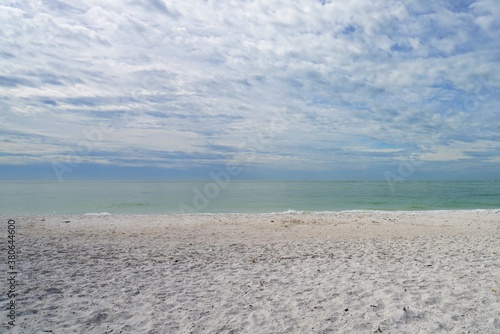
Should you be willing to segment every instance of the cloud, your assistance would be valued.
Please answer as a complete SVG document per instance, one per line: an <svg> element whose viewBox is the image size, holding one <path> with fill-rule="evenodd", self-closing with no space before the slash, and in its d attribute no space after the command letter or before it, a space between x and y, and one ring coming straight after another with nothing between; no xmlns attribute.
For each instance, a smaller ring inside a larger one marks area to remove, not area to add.
<svg viewBox="0 0 500 334"><path fill-rule="evenodd" d="M5 130L0 148L3 163L49 163L67 160L81 143L89 140L85 134L111 128L93 149L79 158L88 163L127 165L193 167L237 163L262 168L325 170L348 165L362 169L397 161L414 148L425 145L431 137L436 150L423 153L423 160L449 162L474 159L483 164L494 163L497 150L463 145L458 143L493 143L499 140L498 114L500 81L499 52L500 5L493 0L421 2L323 1L290 2L276 1L247 1L234 5L223 1L195 2L152 0L130 1L54 1L13 2L1 8L3 50L0 54L0 106L4 106L1 127Z"/></svg>
<svg viewBox="0 0 500 334"><path fill-rule="evenodd" d="M452 161L466 159L472 159L486 157L484 158L490 159L499 155L500 151L500 142L481 140L473 142L464 142L453 140L446 145L439 145L432 148L429 152L421 154L419 158L424 161Z"/></svg>
<svg viewBox="0 0 500 334"><path fill-rule="evenodd" d="M27 86L32 86L33 84L29 81L25 79L21 78L12 77L0 76L0 86L8 87Z"/></svg>

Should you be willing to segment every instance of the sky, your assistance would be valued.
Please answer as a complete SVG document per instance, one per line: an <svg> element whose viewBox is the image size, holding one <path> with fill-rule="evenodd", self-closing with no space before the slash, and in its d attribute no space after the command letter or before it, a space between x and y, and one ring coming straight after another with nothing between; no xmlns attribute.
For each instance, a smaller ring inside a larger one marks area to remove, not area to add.
<svg viewBox="0 0 500 334"><path fill-rule="evenodd" d="M157 0L105 1L88 0L0 1L0 179L47 179L60 181L78 179L207 179L225 176L237 179L379 179L383 180L432 179L500 179L500 3L496 0L444 0L422 1L363 0L351 1L322 0L174 1Z"/></svg>

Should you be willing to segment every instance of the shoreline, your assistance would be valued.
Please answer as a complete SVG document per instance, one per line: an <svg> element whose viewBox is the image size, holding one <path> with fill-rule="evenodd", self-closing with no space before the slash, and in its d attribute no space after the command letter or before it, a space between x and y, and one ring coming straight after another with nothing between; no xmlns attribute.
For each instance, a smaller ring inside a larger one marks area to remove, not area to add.
<svg viewBox="0 0 500 334"><path fill-rule="evenodd" d="M16 247L19 260L19 278L16 326L19 332L88 333L118 332L165 333L253 333L257 332L328 333L360 332L364 333L417 332L495 332L500 330L500 267L500 210L468 211L364 212L239 214L102 215L49 215L8 217L16 221ZM6 241L6 229L2 229L0 237ZM3 270L0 279L7 279Z"/></svg>
<svg viewBox="0 0 500 334"><path fill-rule="evenodd" d="M39 217L68 216L154 216L203 216L226 215L232 215L236 216L241 215L282 215L305 214L335 214L348 213L375 214L380 213L393 214L416 213L414 214L425 213L452 213L456 212L465 213L481 213L500 214L500 208L479 208L475 209L433 209L411 210L368 209L327 210L316 211L308 210L297 210L291 209L284 211L262 212L201 212L183 213L179 212L161 213L112 213L104 211L100 212L74 213L54 213L4 214L0 214L0 218L11 217L24 217L22 218Z"/></svg>

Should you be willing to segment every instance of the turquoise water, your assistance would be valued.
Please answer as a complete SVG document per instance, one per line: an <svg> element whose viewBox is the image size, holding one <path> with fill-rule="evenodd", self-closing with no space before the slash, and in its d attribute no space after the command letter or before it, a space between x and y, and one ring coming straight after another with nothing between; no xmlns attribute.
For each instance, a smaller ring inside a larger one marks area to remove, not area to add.
<svg viewBox="0 0 500 334"><path fill-rule="evenodd" d="M257 213L280 212L291 210L302 211L379 210L431 210L464 209L500 209L500 181L482 182L418 181L406 181L393 184L393 190L386 181L234 181L226 182L204 181L74 181L70 182L0 182L0 214L11 215L40 214L74 214L97 213L126 214L130 213L145 214L204 212L202 213Z"/></svg>

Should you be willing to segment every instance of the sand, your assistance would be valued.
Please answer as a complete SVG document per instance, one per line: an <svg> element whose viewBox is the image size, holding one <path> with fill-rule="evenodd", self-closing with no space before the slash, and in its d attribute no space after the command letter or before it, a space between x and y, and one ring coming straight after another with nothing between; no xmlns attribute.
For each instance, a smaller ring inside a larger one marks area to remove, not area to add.
<svg viewBox="0 0 500 334"><path fill-rule="evenodd" d="M500 210L478 210L474 211L291 213L271 214L164 215L105 215L1 217L2 254L6 254L7 219L15 219L18 274L15 328L7 330L7 311L2 312L1 333L337 333L500 333ZM1 281L7 282L6 265L2 260ZM2 292L0 303L5 306L10 299Z"/></svg>

